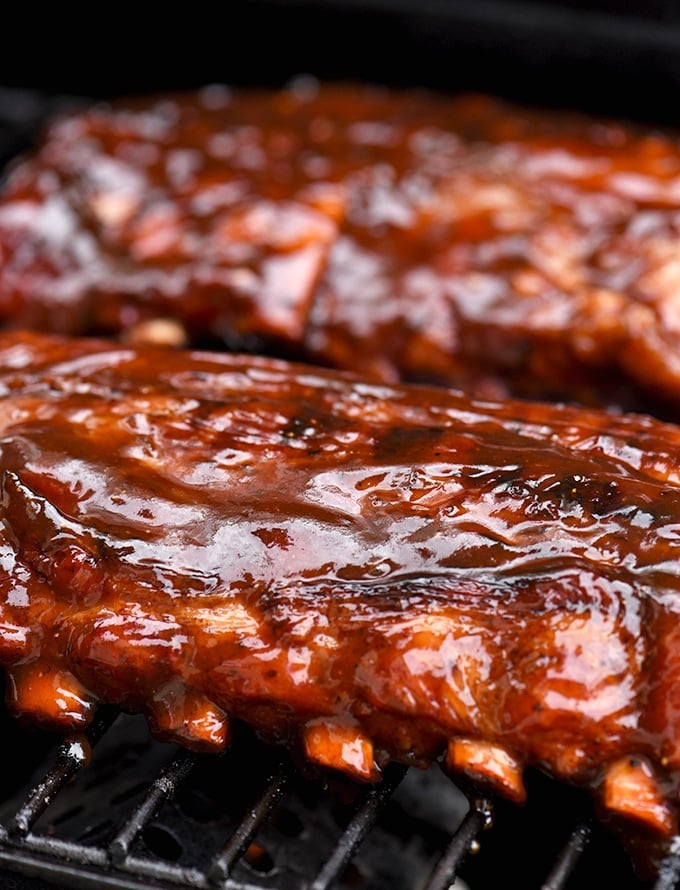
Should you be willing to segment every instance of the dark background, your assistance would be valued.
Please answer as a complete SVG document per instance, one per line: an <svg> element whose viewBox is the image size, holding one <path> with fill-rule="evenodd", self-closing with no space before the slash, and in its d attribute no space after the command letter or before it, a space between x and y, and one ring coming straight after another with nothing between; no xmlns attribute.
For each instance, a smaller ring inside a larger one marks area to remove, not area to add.
<svg viewBox="0 0 680 890"><path fill-rule="evenodd" d="M372 0L245 0L208 7L201 4L131 7L124 5L24 7L3 8L4 25L0 34L0 85L92 96L108 96L197 86L209 82L276 85L303 71L325 78L355 78L391 84L429 86L450 90L486 90L541 104L578 107L600 112L680 124L680 2L674 0Z"/></svg>

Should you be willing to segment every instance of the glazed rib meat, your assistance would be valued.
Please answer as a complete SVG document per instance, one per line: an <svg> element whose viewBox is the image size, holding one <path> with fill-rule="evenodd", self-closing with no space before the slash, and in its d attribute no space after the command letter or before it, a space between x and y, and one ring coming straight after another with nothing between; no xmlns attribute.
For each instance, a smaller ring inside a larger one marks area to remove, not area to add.
<svg viewBox="0 0 680 890"><path fill-rule="evenodd" d="M154 98L86 109L51 125L37 154L12 170L0 201L0 317L8 325L74 333L123 333L131 340L154 339L272 351L393 381L407 379L469 386L482 393L516 393L629 406L631 390L677 402L680 383L677 294L680 278L680 143L674 134L557 112L527 111L485 97L444 97L352 87L303 85L279 92L232 92L216 87L183 96Z"/></svg>
<svg viewBox="0 0 680 890"><path fill-rule="evenodd" d="M562 780L596 788L605 808L662 838L675 832L680 769L679 628L680 429L651 419L521 402L475 402L452 390L372 383L350 376L264 358L134 347L26 333L0 335L1 499L0 663L8 669L8 701L16 714L68 731L86 726L99 700L146 713L157 735L199 749L218 750L228 742L230 718L244 719L266 739L297 745L310 760L373 782L390 759L421 766L443 755L446 768L519 802L524 799L523 770L534 765Z"/></svg>

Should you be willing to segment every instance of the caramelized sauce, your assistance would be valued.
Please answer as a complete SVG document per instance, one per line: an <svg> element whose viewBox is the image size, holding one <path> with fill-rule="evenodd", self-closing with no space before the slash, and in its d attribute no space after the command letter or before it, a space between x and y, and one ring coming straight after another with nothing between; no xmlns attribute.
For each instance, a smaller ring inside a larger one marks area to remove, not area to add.
<svg viewBox="0 0 680 890"><path fill-rule="evenodd" d="M680 383L677 299L679 283L680 142L674 134L557 112L528 111L485 97L450 98L345 85L275 92L234 92L215 87L193 94L145 99L88 109L52 124L37 155L14 168L0 201L0 316L6 324L72 333L119 333L136 343L146 339L274 351L386 380L413 379L468 386L485 395L512 393L649 409L651 394L676 406Z"/></svg>
<svg viewBox="0 0 680 890"><path fill-rule="evenodd" d="M228 740L230 717L244 718L269 740L300 743L311 759L372 781L389 759L422 765L448 751L446 765L521 801L523 767L534 764L563 780L604 788L604 805L659 837L675 832L680 759L678 681L680 429L651 419L521 402L479 402L445 389L383 384L276 360L70 340L25 333L0 336L2 573L0 577L0 661L9 669L11 706L22 716L68 729L83 728L99 700L146 712L157 735L200 749L220 749Z"/></svg>

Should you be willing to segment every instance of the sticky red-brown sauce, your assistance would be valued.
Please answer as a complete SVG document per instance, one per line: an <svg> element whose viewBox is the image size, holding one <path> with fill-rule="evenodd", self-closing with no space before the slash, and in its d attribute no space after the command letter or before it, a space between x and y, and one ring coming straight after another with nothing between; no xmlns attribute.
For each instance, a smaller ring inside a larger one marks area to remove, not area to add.
<svg viewBox="0 0 680 890"><path fill-rule="evenodd" d="M0 660L9 670L9 702L22 716L70 729L86 725L100 699L145 712L158 735L198 748L219 749L227 742L229 717L245 718L267 739L301 743L311 758L371 781L390 758L421 765L448 752L448 766L485 779L513 799L523 799L521 772L530 764L566 780L599 788L609 808L664 836L674 831L680 767L678 677L680 429L651 419L517 402L479 402L445 389L377 384L347 375L261 358L126 347L23 334L0 336L1 425Z"/></svg>
<svg viewBox="0 0 680 890"><path fill-rule="evenodd" d="M671 133L557 112L524 110L486 97L448 97L347 86L307 86L275 92L235 91L212 87L194 94L146 99L83 110L51 126L36 156L15 167L0 197L0 315L8 324L74 333L121 333L134 339L149 321L174 319L179 325L172 340L273 351L390 380L413 379L465 385L480 393L546 396L648 409L650 396L676 404L680 383L676 297L679 285L680 141Z"/></svg>

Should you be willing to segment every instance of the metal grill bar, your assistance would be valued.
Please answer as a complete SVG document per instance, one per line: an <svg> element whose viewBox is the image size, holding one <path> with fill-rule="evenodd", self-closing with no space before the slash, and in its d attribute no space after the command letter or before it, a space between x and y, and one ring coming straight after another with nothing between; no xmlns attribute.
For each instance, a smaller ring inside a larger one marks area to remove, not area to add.
<svg viewBox="0 0 680 890"><path fill-rule="evenodd" d="M224 880L229 876L235 864L249 847L259 827L271 812L276 803L281 799L290 778L292 768L286 763L282 762L268 781L264 790L256 802L246 814L234 833L230 837L221 854L216 859L209 870L209 880L213 883L221 885Z"/></svg>
<svg viewBox="0 0 680 890"><path fill-rule="evenodd" d="M65 865L72 869L76 868L79 879L75 886L99 888L103 874L114 875L109 871L110 861L106 850L47 836L29 834L20 840L21 850L0 851L0 862L9 855L11 863L17 858L32 861L31 873L53 878L56 871ZM201 870L179 866L154 859L130 855L116 867L118 876L110 886L125 888L141 886L148 890L152 887L167 886L199 888L205 890L209 887L208 879ZM130 878L144 878L143 883L139 885ZM241 890L247 885L238 882L237 887Z"/></svg>
<svg viewBox="0 0 680 890"><path fill-rule="evenodd" d="M231 815L213 834L200 861L176 859L153 850L132 852L136 839L165 802L176 793L200 758L183 750L159 773L157 759L153 757L155 781L142 787L143 798L129 818L127 808L109 823L116 837L107 845L85 844L81 828L73 841L34 831L33 825L63 787L87 762L87 743L61 745L55 763L4 827L0 826L0 867L86 890L105 888L112 890L217 890L263 890L272 886L270 876L260 882L255 876L249 878L246 864L238 878L232 877L233 869L261 830L263 849L277 850L278 819L272 826L263 826L288 787L294 770L286 758L270 768L256 801L248 808L241 804L236 815L239 822L222 847L225 826L233 824ZM294 868L284 879L285 888L304 886L311 890L329 890L341 880L345 869L408 770L394 764L386 770L383 783L364 792L361 804L314 879L308 879L319 859L312 854L305 869ZM469 850L491 819L491 802L479 798L472 805L425 884L421 883L422 870L416 874L421 890L449 890ZM591 825L581 823L571 833L541 890L565 890L591 837ZM680 883L680 840L678 836L661 868L654 890L674 890ZM87 733L88 744L96 744L115 720L117 712L103 710ZM180 805L167 811L168 817L187 818ZM102 747L116 749L115 733ZM231 757L225 763L236 768L234 781L238 781L238 766ZM81 820L81 825L88 825L87 807ZM274 857L275 874L284 875ZM55 814L55 826L61 825L59 812ZM200 783L202 770L197 770L196 781ZM107 770L108 759L99 760ZM68 801L61 810L70 812ZM62 795L68 800L68 789Z"/></svg>
<svg viewBox="0 0 680 890"><path fill-rule="evenodd" d="M59 881L67 886L87 890L100 890L104 888L112 890L161 890L178 887L208 890L209 885L204 875L198 870L186 869L137 857L129 856L124 871L107 871L104 866L85 865L70 857L62 859L51 858L46 860L31 849L0 849L0 868L6 866L27 876ZM239 881L235 882L228 880L223 884L223 890L263 890L262 885Z"/></svg>
<svg viewBox="0 0 680 890"><path fill-rule="evenodd" d="M573 831L567 843L559 855L548 877L542 886L541 890L563 890L569 877L572 873L591 838L591 828L586 825L579 825Z"/></svg>
<svg viewBox="0 0 680 890"><path fill-rule="evenodd" d="M94 871L83 868L80 864L52 859L48 862L30 851L10 849L12 850L0 850L0 866L6 866L27 876L37 878L45 878L51 881L58 881L64 885L73 888L82 888L82 890L150 890L149 878L111 873L98 869ZM261 888L253 888L253 890L261 890Z"/></svg>
<svg viewBox="0 0 680 890"><path fill-rule="evenodd" d="M85 734L85 740L75 740L67 741L60 746L57 752L55 765L51 768L42 781L32 790L27 799L17 812L10 828L11 833L26 835L37 820L47 808L61 788L89 761L88 745L93 748L116 719L117 712L104 709L95 718Z"/></svg>
<svg viewBox="0 0 680 890"><path fill-rule="evenodd" d="M309 890L327 890L341 873L372 826L382 808L392 795L406 774L406 766L391 765L385 772L382 783L370 790L365 801L348 826L328 859L311 885Z"/></svg>
<svg viewBox="0 0 680 890"><path fill-rule="evenodd" d="M84 865L103 867L108 867L108 857L105 850L95 847L88 847L76 842L44 835L29 833L21 842L21 846L25 849L52 857L75 862Z"/></svg>
<svg viewBox="0 0 680 890"><path fill-rule="evenodd" d="M482 831L489 824L491 811L491 803L487 800L481 800L474 805L468 813L453 837L447 849L433 870L423 890L448 890L455 879L459 867L470 850L471 846Z"/></svg>
<svg viewBox="0 0 680 890"><path fill-rule="evenodd" d="M65 862L78 864L84 876L89 868L94 869L86 886L98 886L97 882L103 870L108 870L109 860L106 850L49 837L29 834L23 841L23 846L32 852L47 855L53 863L56 858ZM183 867L140 856L128 856L125 861L118 865L119 870L145 879L145 887L150 888L149 879L155 880L157 886L161 882L171 885L183 887L208 888L208 882L203 872L198 869ZM120 876L120 886L129 887L128 876Z"/></svg>
<svg viewBox="0 0 680 890"><path fill-rule="evenodd" d="M195 765L197 756L183 750L172 762L155 780L142 801L130 818L110 844L108 849L111 861L120 865L128 855L131 845L142 830L153 817L163 803L174 795L179 785L189 774Z"/></svg>

